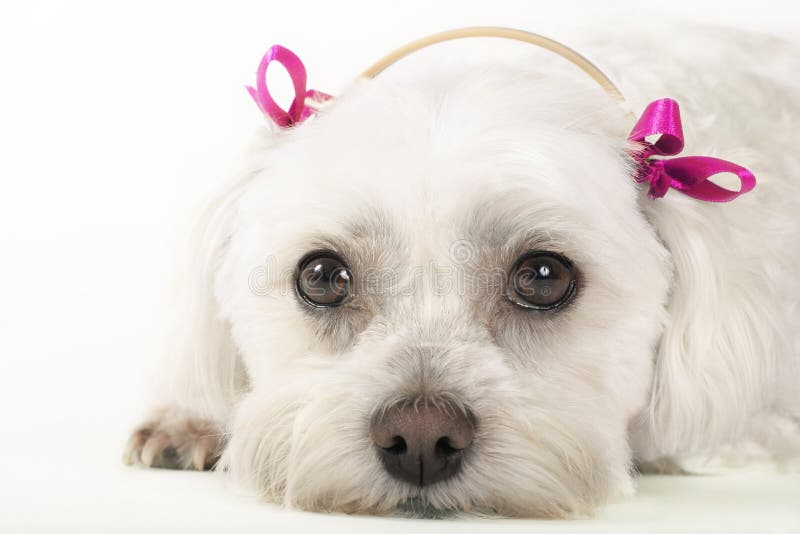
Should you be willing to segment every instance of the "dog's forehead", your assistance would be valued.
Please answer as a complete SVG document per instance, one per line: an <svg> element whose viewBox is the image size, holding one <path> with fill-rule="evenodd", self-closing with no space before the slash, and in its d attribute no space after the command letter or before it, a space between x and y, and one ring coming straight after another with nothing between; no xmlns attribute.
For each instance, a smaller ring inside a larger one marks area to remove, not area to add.
<svg viewBox="0 0 800 534"><path fill-rule="evenodd" d="M541 80L508 80L513 74L497 73L476 79L472 77L411 87L373 82L359 83L313 119L290 133L270 156L273 160L265 178L279 205L274 208L285 219L298 218L321 233L352 224L372 224L377 216L432 233L444 227L456 234L480 227L491 235L491 226L475 222L504 220L513 228L519 218L532 221L538 211L572 213L588 219L601 219L618 206L617 196L632 203L632 192L621 153L622 143L597 128L575 128L578 117L586 121L591 109L607 109L608 101L587 99L582 92L556 94L557 89ZM607 120L608 112L597 112L598 121Z"/></svg>

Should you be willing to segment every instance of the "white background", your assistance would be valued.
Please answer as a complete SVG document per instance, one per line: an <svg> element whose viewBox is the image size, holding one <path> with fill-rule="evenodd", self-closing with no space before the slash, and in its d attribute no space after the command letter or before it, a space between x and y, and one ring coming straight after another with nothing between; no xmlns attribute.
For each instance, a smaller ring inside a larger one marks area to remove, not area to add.
<svg viewBox="0 0 800 534"><path fill-rule="evenodd" d="M384 530L497 529L498 523L451 524L327 516L283 511L236 496L212 475L138 470L121 467L119 457L128 431L141 414L164 342L176 253L191 222L191 213L235 162L262 118L241 86L252 81L261 53L276 42L298 51L309 69L311 86L334 94L376 58L406 41L438 30L471 25L507 25L565 40L594 25L611 25L620 19L657 30L663 14L757 30L794 39L800 32L796 2L672 1L648 7L651 2L501 1L310 2L263 0L256 2L4 2L0 3L0 372L0 532L141 530L145 527L214 531L228 524L264 532L307 530ZM799 479L746 470L729 476L643 480L638 497L611 505L593 522L538 524L538 530L609 527L618 532L642 523L665 529L789 532L800 520L788 504L800 502ZM502 522L506 530L531 529L527 522Z"/></svg>

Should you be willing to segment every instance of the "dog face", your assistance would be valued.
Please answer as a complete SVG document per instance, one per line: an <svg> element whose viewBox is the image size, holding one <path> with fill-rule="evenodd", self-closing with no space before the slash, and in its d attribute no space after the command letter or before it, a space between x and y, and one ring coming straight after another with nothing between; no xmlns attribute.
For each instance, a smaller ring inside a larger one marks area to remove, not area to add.
<svg viewBox="0 0 800 534"><path fill-rule="evenodd" d="M499 70L402 86L372 81L357 84L307 124L271 137L230 209L230 227L214 280L215 294L247 369L250 389L237 408L224 461L234 476L269 497L304 509L383 513L399 507L552 516L585 511L612 494L628 491L630 453L627 443L627 422L644 406L651 381L654 344L662 329L670 269L668 256L639 209L640 197L624 154L624 117L594 89L563 91L574 84Z"/></svg>

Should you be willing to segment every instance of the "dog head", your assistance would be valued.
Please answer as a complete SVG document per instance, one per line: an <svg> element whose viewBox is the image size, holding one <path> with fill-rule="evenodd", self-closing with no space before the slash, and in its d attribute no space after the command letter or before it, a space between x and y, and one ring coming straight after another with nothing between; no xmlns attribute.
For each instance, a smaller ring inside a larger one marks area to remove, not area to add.
<svg viewBox="0 0 800 534"><path fill-rule="evenodd" d="M652 353L663 324L670 272L669 258L639 206L644 195L631 178L632 167L625 154L625 116L597 90L530 73L496 68L481 72L437 77L407 85L376 81L359 82L304 125L271 136L255 158L249 178L231 191L215 235L210 285L246 369L250 389L237 406L224 462L234 476L269 497L303 509L382 513L399 507L549 516L583 512L629 485L628 421L644 406L652 377Z"/></svg>

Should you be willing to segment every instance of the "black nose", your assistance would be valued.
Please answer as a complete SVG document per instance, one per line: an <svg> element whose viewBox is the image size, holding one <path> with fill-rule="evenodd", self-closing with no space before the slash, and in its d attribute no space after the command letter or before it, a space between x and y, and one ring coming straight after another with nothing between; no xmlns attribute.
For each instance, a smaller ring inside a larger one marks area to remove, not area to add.
<svg viewBox="0 0 800 534"><path fill-rule="evenodd" d="M371 434L386 470L394 477L422 487L454 476L460 469L464 452L472 443L474 436L474 418L470 412L449 402L420 401L415 403L395 404L373 421Z"/></svg>

